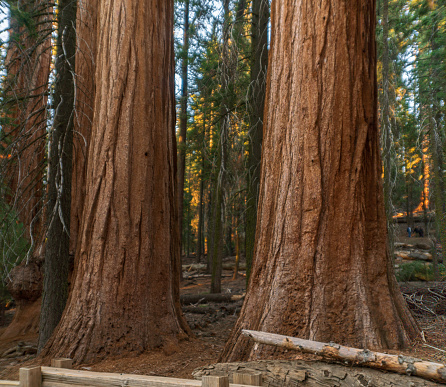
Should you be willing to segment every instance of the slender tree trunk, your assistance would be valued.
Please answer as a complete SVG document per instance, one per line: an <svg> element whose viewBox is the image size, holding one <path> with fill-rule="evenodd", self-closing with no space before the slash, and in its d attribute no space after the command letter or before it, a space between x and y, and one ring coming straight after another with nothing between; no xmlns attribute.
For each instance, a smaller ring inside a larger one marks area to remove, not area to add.
<svg viewBox="0 0 446 387"><path fill-rule="evenodd" d="M199 194L198 213L199 219L198 223L197 244L197 260L200 264L203 254L203 230L204 218L203 207L204 185L204 169L205 165L204 160L204 154L202 157L202 168L200 178L200 190Z"/></svg>
<svg viewBox="0 0 446 387"><path fill-rule="evenodd" d="M410 183L408 180L407 172L406 170L405 179L405 183L406 203L406 217L407 227L412 227L411 218L410 190L410 186L409 188Z"/></svg>
<svg viewBox="0 0 446 387"><path fill-rule="evenodd" d="M73 143L73 165L72 188L71 218L70 235L70 254L74 254L82 220L82 214L86 192L86 181L88 148L92 129L94 97L96 88L95 81L95 68L97 48L96 42L98 29L97 28L98 0L78 0L76 31L77 37L76 66L76 100L75 123Z"/></svg>
<svg viewBox="0 0 446 387"><path fill-rule="evenodd" d="M423 140L423 150L422 162L423 178L422 180L423 188L421 200L422 200L423 218L426 236L429 237L429 225L428 216L427 212L429 208L429 188L430 178L429 173L430 175L429 168L429 159L426 152L429 146L428 140L428 136L425 136Z"/></svg>
<svg viewBox="0 0 446 387"><path fill-rule="evenodd" d="M388 235L388 240L390 256L393 258L394 244L394 233L392 203L391 169L392 161L391 153L392 147L392 140L390 114L390 100L389 96L390 92L389 72L390 68L388 36L389 36L389 5L388 0L383 0L383 12L382 16L383 36L382 80L383 93L382 112L382 143L384 163L384 195Z"/></svg>
<svg viewBox="0 0 446 387"><path fill-rule="evenodd" d="M191 229L190 200L188 200L188 202L186 210L186 228L185 232L186 246L185 253L186 251L186 257L188 258L190 257L191 243ZM188 186L188 190L189 194L191 192L190 175L190 163L186 163L187 178Z"/></svg>
<svg viewBox="0 0 446 387"><path fill-rule="evenodd" d="M228 142L229 122L229 109L227 97L229 81L229 32L230 23L229 4L229 0L223 0L224 25L223 26L223 38L221 60L221 89L224 94L220 109L221 122L220 129L220 139L219 150L215 183L214 185L215 189L213 196L214 202L212 238L212 268L211 293L221 293L221 276L224 245L223 240L225 219L224 200L224 192L226 181L226 169Z"/></svg>
<svg viewBox="0 0 446 387"><path fill-rule="evenodd" d="M180 113L180 134L178 144L179 152L178 175L178 198L180 225L180 237L182 243L183 235L183 209L184 187L186 164L186 151L187 129L188 84L188 67L189 45L189 20L190 2L189 0L185 0L184 7L183 45L182 52L183 57L181 62L182 82L181 108Z"/></svg>
<svg viewBox="0 0 446 387"><path fill-rule="evenodd" d="M236 251L236 256L234 269L233 278L231 279L236 280L238 276L238 275L240 259L240 237L238 232L236 230L236 237L235 235L236 245L235 247Z"/></svg>
<svg viewBox="0 0 446 387"><path fill-rule="evenodd" d="M225 362L272 356L271 350L262 345L254 346L240 336L241 328L282 334L314 340L368 348L397 348L405 346L420 333L398 289L388 252L377 117L375 22L375 1L359 0L347 3L342 0L318 3L308 0L276 1L272 4L272 34L265 116L265 134L262 157L262 172L254 265L243 309L220 360Z"/></svg>
<svg viewBox="0 0 446 387"><path fill-rule="evenodd" d="M249 141L249 146L247 166L246 228L245 233L246 266L247 282L248 283L251 271L256 229L257 212L260 177L260 170L261 152L263 133L263 115L266 85L266 79L268 55L267 43L268 35L269 7L267 0L252 0L252 22L251 33L252 39L251 48L251 80L248 104L249 112L249 120L250 128L248 133Z"/></svg>
<svg viewBox="0 0 446 387"><path fill-rule="evenodd" d="M234 251L233 252L232 239L233 230L232 225L232 206L229 205L229 200L230 199L226 198L225 202L228 203L225 207L226 209L226 213L225 217L226 221L226 227L225 234L226 238L225 245L225 250L226 256L232 256Z"/></svg>
<svg viewBox="0 0 446 387"><path fill-rule="evenodd" d="M68 295L69 247L70 237L71 181L72 173L74 110L74 78L76 43L76 33L74 27L76 23L76 2L71 0L60 0L58 11L58 27L55 92L54 97L55 115L53 127L50 134L50 149L48 173L48 226L44 268L44 283L39 332L38 350L41 351L61 319Z"/></svg>
<svg viewBox="0 0 446 387"><path fill-rule="evenodd" d="M432 80L430 94L431 107L430 114L430 134L433 163L435 210L436 235L442 246L442 260L446 264L446 205L445 190L446 186L444 169L445 171L444 148L446 144L442 130L442 123L445 121L442 118L440 103L437 97L439 93L438 86L441 82L442 77L438 74L438 70L434 65L432 68ZM435 18L432 23L431 43L432 51L435 52L439 48L436 40L439 28ZM438 257L435 253L433 264L434 274L434 280L439 280L440 277L438 265Z"/></svg>
<svg viewBox="0 0 446 387"><path fill-rule="evenodd" d="M213 190L212 187L212 180L210 186L208 189L208 198L209 198L207 206L207 257L206 261L207 265L207 269L206 270L208 274L211 274L212 270L213 238L214 218L213 210L214 210Z"/></svg>
<svg viewBox="0 0 446 387"><path fill-rule="evenodd" d="M69 356L77 362L97 360L106 357L146 351L182 339L189 330L180 310L179 295L179 238L176 163L173 31L173 0L119 0L111 3L107 0L100 0L98 26L101 32L97 44L95 112L88 160L85 205L80 237L76 254L78 263L72 291L63 318L44 351L43 356Z"/></svg>
<svg viewBox="0 0 446 387"><path fill-rule="evenodd" d="M434 186L435 217L436 235L436 239L441 242L442 248L443 262L446 262L445 255L446 257L446 225L446 208L444 196L445 190L445 186L443 174L444 167L442 159L442 148L439 143L439 136L435 121L431 111L430 124L430 139L432 159L432 171ZM433 256L433 264L434 280L439 280L438 256L436 252Z"/></svg>

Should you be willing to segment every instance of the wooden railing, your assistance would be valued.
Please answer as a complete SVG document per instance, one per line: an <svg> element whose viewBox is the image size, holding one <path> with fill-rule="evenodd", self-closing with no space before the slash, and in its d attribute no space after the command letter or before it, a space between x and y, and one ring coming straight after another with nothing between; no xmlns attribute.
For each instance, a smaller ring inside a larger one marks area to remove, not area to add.
<svg viewBox="0 0 446 387"><path fill-rule="evenodd" d="M28 367L20 368L19 381L0 381L0 387L10 387L14 386L27 387L56 387L79 386L90 387L105 386L115 386L120 387L124 386L145 387L176 387L180 386L189 387L240 387L244 385L261 386L262 378L261 374L233 373L233 383L229 384L229 376L203 376L202 380L182 379L164 377L122 374L72 370L72 359L56 359L52 361L52 367Z"/></svg>

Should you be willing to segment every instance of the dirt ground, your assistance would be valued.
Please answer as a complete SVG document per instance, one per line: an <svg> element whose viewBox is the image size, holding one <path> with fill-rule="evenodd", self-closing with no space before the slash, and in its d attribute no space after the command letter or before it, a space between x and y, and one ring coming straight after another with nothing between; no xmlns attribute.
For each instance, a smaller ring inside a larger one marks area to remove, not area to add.
<svg viewBox="0 0 446 387"><path fill-rule="evenodd" d="M175 346L154 351L130 358L108 359L95 364L82 364L74 367L78 369L107 372L166 376L182 378L192 378L192 371L197 368L217 362L219 356L235 322L243 301L234 302L199 304L208 313L194 313L186 312L185 316L193 332L193 337ZM423 332L425 341L420 340L402 354L437 362L446 363L446 316L431 316L416 309L415 315ZM0 379L18 379L18 368L25 363L30 364L35 356L36 335L22 338L21 343L13 342L0 342ZM210 277L199 273L185 272L181 285L181 294L201 294L209 292L210 284ZM231 271L225 270L222 284L224 293L235 295L242 295L245 291L245 276L239 275L234 281ZM300 353L290 353L289 359L306 359ZM9 311L10 318L14 311ZM0 335L5 328L0 328Z"/></svg>

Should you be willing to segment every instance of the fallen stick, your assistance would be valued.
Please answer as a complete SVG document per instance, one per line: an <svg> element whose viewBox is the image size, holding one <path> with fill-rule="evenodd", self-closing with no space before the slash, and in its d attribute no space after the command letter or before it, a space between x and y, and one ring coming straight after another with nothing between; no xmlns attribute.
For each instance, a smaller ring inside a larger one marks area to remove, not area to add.
<svg viewBox="0 0 446 387"><path fill-rule="evenodd" d="M235 302L243 299L245 295L219 294L196 294L192 295L181 295L180 298L181 304L186 305L184 304L189 304L206 303L210 302L223 303Z"/></svg>
<svg viewBox="0 0 446 387"><path fill-rule="evenodd" d="M264 332L248 330L242 330L242 334L251 337L255 342L263 344L272 345L289 349L298 350L304 353L309 353L346 362L351 365L365 366L403 374L412 375L446 384L446 365L439 363L434 363L400 355L393 355L347 347L332 343L324 343Z"/></svg>
<svg viewBox="0 0 446 387"><path fill-rule="evenodd" d="M206 271L207 269L207 265L205 264L185 264L187 265L182 265L182 269L184 272L195 271ZM225 270L234 270L235 268L235 263L227 262L222 264L222 269ZM239 266L239 270L243 270L242 271L246 270L246 264L240 262Z"/></svg>
<svg viewBox="0 0 446 387"><path fill-rule="evenodd" d="M181 310L185 313L202 314L215 314L219 312L225 313L228 314L233 314L241 307L237 306L230 306L228 305L227 307L219 308L208 306L183 306Z"/></svg>

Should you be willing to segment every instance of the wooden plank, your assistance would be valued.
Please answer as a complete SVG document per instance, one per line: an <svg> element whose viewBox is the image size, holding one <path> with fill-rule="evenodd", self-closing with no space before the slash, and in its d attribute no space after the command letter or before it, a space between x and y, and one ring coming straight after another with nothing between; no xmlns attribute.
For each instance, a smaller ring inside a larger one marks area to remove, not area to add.
<svg viewBox="0 0 446 387"><path fill-rule="evenodd" d="M41 367L42 371L42 387L65 387L74 385L86 387L124 386L135 387L175 387L179 386L190 387L201 387L202 383L198 380L188 379L182 379L153 376L134 375L73 370L48 367ZM244 387L237 384L232 384L228 387Z"/></svg>
<svg viewBox="0 0 446 387"><path fill-rule="evenodd" d="M181 385L187 387L200 387L202 382L193 380L168 378L152 376L121 374L85 371L46 367L42 367L42 378L43 380L42 387L48 387L58 385L104 386L143 386L164 387L171 387Z"/></svg>
<svg viewBox="0 0 446 387"><path fill-rule="evenodd" d="M14 381L0 380L0 386L3 387L12 387L19 386L20 384L20 382L16 381Z"/></svg>
<svg viewBox="0 0 446 387"><path fill-rule="evenodd" d="M27 368L29 367L24 367L19 369L19 386L22 387L40 387L42 382L41 367L35 367Z"/></svg>
<svg viewBox="0 0 446 387"><path fill-rule="evenodd" d="M68 369L72 369L73 367L73 360L69 358L57 358L51 360L51 367L58 368Z"/></svg>
<svg viewBox="0 0 446 387"><path fill-rule="evenodd" d="M412 375L446 384L446 364L435 363L404 356L392 355L366 350L347 347L332 343L323 343L270 333L247 330L242 330L243 334L252 338L256 342L263 344L272 345L296 350L346 362L348 364L369 367L408 375Z"/></svg>
<svg viewBox="0 0 446 387"><path fill-rule="evenodd" d="M68 358L58 358L56 359L52 359L51 362L51 367L57 368L72 369L73 367L73 360Z"/></svg>
<svg viewBox="0 0 446 387"><path fill-rule="evenodd" d="M244 373L238 372L233 374L233 381L235 384L246 385L257 386L261 386L262 384L262 374L260 373Z"/></svg>
<svg viewBox="0 0 446 387"><path fill-rule="evenodd" d="M227 376L214 376L208 375L210 376L203 376L202 379L202 387L229 387L229 377Z"/></svg>

